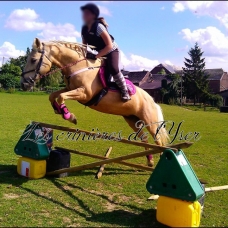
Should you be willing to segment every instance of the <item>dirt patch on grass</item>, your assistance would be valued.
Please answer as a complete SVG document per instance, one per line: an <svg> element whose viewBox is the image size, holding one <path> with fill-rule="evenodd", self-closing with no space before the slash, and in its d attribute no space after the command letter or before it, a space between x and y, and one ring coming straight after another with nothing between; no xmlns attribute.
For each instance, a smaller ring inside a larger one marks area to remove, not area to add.
<svg viewBox="0 0 228 228"><path fill-rule="evenodd" d="M63 189L67 191L71 190L73 188L68 185L64 185L66 186L63 186Z"/></svg>
<svg viewBox="0 0 228 228"><path fill-rule="evenodd" d="M143 200L139 198L136 198L132 200L138 204L142 204L141 205L145 204L145 200L144 202Z"/></svg>
<svg viewBox="0 0 228 228"><path fill-rule="evenodd" d="M49 216L50 218L50 213L49 212L45 210L40 210L42 211L38 214L42 214L41 215L48 218Z"/></svg>
<svg viewBox="0 0 228 228"><path fill-rule="evenodd" d="M193 110L186 108L180 107L180 109L183 109L189 111L193 111Z"/></svg>
<svg viewBox="0 0 228 228"><path fill-rule="evenodd" d="M104 207L109 211L113 211L116 207L117 205L113 203L109 202L108 201Z"/></svg>
<svg viewBox="0 0 228 228"><path fill-rule="evenodd" d="M21 196L16 194L10 193L8 194L4 194L4 197L2 198L7 199L15 199L20 197Z"/></svg>
<svg viewBox="0 0 228 228"><path fill-rule="evenodd" d="M39 195L49 197L49 194L46 192L39 192Z"/></svg>
<svg viewBox="0 0 228 228"><path fill-rule="evenodd" d="M70 218L66 217L63 217L63 222L64 224L68 224L72 222Z"/></svg>
<svg viewBox="0 0 228 228"><path fill-rule="evenodd" d="M132 198L133 197L129 197L124 195L119 195L118 197L118 201L121 202L127 202L131 200Z"/></svg>

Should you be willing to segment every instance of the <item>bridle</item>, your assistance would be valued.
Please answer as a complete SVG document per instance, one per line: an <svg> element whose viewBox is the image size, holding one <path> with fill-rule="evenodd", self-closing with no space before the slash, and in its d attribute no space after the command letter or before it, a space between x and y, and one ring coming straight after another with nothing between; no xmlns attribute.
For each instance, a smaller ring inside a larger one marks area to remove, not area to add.
<svg viewBox="0 0 228 228"><path fill-rule="evenodd" d="M36 79L39 74L40 76L40 71L39 73L41 66L42 66L44 57L46 57L50 63L52 63L50 59L45 53L45 47L43 42L42 46L43 44L43 48L42 51L37 51L42 54L41 55L41 56L37 65L36 68L31 70L22 72L21 76L24 80L26 82L30 84L30 85L34 85L35 81L35 79ZM33 79L32 77L29 77L29 80L25 78L25 75L29 73L32 73L30 72L35 72Z"/></svg>
<svg viewBox="0 0 228 228"><path fill-rule="evenodd" d="M59 68L53 70L48 72L48 73L41 75L40 73L40 69L43 63L44 56L45 57L50 61L48 62L52 63L50 59L45 53L45 46L43 42L42 44L43 46L42 51L37 51L42 54L37 65L35 69L27 71L22 72L21 76L24 80L26 82L30 85L34 86L35 81L38 75L41 79L42 78L51 74L57 71L62 70L64 69L72 66L75 65L80 62L86 60L86 58L84 58L75 62L71 63ZM25 78L25 75L32 72L36 72L35 73L33 78L29 77L29 80ZM71 78L71 75L70 76Z"/></svg>

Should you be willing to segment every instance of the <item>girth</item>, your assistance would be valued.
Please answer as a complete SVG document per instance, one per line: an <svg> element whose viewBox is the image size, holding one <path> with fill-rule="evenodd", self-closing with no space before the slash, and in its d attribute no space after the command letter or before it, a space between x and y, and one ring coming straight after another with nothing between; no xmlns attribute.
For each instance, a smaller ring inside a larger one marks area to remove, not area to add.
<svg viewBox="0 0 228 228"><path fill-rule="evenodd" d="M97 106L100 101L108 92L108 88L103 88L99 93L94 96L91 100L84 104L83 105L87 106L91 106L93 105ZM83 103L79 102L80 103L82 104Z"/></svg>

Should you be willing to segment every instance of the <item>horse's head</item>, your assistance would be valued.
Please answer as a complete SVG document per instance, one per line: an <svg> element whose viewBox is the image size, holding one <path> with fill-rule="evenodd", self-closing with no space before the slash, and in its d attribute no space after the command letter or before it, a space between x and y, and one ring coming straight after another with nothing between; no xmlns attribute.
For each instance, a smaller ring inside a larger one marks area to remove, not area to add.
<svg viewBox="0 0 228 228"><path fill-rule="evenodd" d="M39 80L41 75L43 75L50 71L52 64L49 54L45 45L37 38L35 38L32 46L32 50L27 59L27 63L26 64L23 72L21 76L21 86L23 90L27 91L31 89L35 84L35 82Z"/></svg>

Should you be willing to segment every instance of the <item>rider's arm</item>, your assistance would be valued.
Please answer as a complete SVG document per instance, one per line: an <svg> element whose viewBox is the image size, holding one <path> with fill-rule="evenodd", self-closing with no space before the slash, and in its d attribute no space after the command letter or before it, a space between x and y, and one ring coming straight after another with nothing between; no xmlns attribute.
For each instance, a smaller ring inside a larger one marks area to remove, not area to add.
<svg viewBox="0 0 228 228"><path fill-rule="evenodd" d="M82 42L83 44L87 44L83 37L82 35Z"/></svg>
<svg viewBox="0 0 228 228"><path fill-rule="evenodd" d="M96 58L98 58L104 56L110 51L111 51L113 47L113 43L111 38L109 34L106 29L102 29L102 33L101 31L100 35L103 40L105 44L106 45L104 49L100 50L101 51L97 54Z"/></svg>

